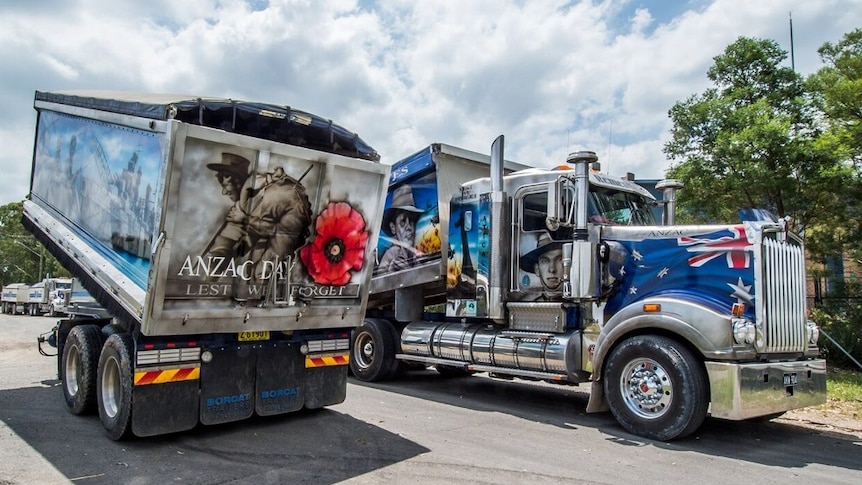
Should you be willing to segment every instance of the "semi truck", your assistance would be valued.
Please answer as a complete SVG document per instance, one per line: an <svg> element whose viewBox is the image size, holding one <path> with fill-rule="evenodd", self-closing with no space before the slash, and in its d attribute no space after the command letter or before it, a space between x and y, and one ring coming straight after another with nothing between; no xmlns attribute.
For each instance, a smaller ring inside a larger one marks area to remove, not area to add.
<svg viewBox="0 0 862 485"><path fill-rule="evenodd" d="M104 319L111 318L110 312L97 301L84 287L79 278L71 278L68 287L56 292L56 297L52 300L51 307L51 316L62 316L68 319L80 319L84 318L93 319Z"/></svg>
<svg viewBox="0 0 862 485"><path fill-rule="evenodd" d="M674 219L678 181L660 181L661 201L628 178L616 178L591 169L598 161L594 152L574 152L561 167L508 171L501 135L493 145L490 157L436 143L392 165L366 319L352 336L351 370L363 382L389 379L412 367L433 367L443 375L466 375L482 372L495 377L568 385L589 384L588 412L609 411L626 431L649 439L673 441L694 433L707 416L730 420L775 416L792 409L826 402L826 365L817 348L819 330L806 313L805 257L802 241L789 230L785 220L761 220L722 225L676 225ZM663 207L661 224L651 211L658 203Z"/></svg>
<svg viewBox="0 0 862 485"><path fill-rule="evenodd" d="M379 154L356 134L329 120L285 105L201 96L91 91L35 92L37 118L30 192L24 203L23 222L104 310L104 314L81 312L60 320L52 339L58 347L58 371L67 408L74 414L97 413L110 439L152 436L245 419L255 415L267 416L332 405L345 400L350 330L362 323L372 271L370 264L378 232L389 167L379 162Z"/></svg>
<svg viewBox="0 0 862 485"><path fill-rule="evenodd" d="M55 278L47 277L41 281L30 286L28 294L28 314L32 316L40 316L46 314L53 316L58 316L62 310L60 307L65 306L63 302L66 295L72 288L72 278Z"/></svg>
<svg viewBox="0 0 862 485"><path fill-rule="evenodd" d="M24 283L13 283L7 285L2 288L2 294L0 294L0 303L2 301L3 313L8 314L27 314L29 291L29 285Z"/></svg>

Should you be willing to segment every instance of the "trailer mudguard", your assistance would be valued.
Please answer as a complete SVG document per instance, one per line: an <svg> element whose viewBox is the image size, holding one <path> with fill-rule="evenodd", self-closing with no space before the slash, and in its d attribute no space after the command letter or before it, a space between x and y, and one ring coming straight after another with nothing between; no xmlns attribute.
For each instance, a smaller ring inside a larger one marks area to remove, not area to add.
<svg viewBox="0 0 862 485"><path fill-rule="evenodd" d="M331 366L310 368L306 369L305 382L306 387L313 388L317 392L306 394L305 406L310 409L315 409L344 402L346 395L346 386L348 365Z"/></svg>
<svg viewBox="0 0 862 485"><path fill-rule="evenodd" d="M140 385L133 388L132 432L139 437L144 437L189 430L194 428L198 423L199 409L199 381L195 380L160 384Z"/></svg>
<svg viewBox="0 0 862 485"><path fill-rule="evenodd" d="M212 355L212 361L201 365L200 382L200 422L207 425L224 423L250 418L254 411L255 376L257 360L257 354L251 346L234 346L207 349Z"/></svg>
<svg viewBox="0 0 862 485"><path fill-rule="evenodd" d="M277 342L269 346L258 349L255 410L258 415L264 416L281 414L300 410L303 406L307 392L303 381L304 365L305 359L299 349L299 344L292 342Z"/></svg>

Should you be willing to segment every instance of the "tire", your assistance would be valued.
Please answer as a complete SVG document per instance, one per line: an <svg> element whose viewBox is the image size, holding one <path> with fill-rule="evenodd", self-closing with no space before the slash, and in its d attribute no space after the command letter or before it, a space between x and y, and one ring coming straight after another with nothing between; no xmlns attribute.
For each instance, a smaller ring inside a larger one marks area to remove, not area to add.
<svg viewBox="0 0 862 485"><path fill-rule="evenodd" d="M113 440L125 439L131 435L132 394L133 386L133 372L132 361L133 343L131 337L125 333L119 333L109 336L106 340L99 360L98 375L97 398L100 419L107 432L108 436Z"/></svg>
<svg viewBox="0 0 862 485"><path fill-rule="evenodd" d="M365 319L362 325L353 332L351 341L350 368L354 376L361 381L372 382L384 380L392 376L398 368L398 363L395 358L395 347L394 332L388 328L392 326L384 320L372 319Z"/></svg>
<svg viewBox="0 0 862 485"><path fill-rule="evenodd" d="M95 325L79 325L72 328L65 341L62 352L62 358L60 368L60 377L65 399L68 407L73 414L79 415L92 413L95 409L96 401L96 386L97 368L102 341L99 327Z"/></svg>
<svg viewBox="0 0 862 485"><path fill-rule="evenodd" d="M708 383L703 367L688 348L669 338L651 335L634 336L622 342L609 355L606 365L604 388L609 407L616 420L630 433L658 441L668 441L685 437L697 430L706 418L709 401Z"/></svg>

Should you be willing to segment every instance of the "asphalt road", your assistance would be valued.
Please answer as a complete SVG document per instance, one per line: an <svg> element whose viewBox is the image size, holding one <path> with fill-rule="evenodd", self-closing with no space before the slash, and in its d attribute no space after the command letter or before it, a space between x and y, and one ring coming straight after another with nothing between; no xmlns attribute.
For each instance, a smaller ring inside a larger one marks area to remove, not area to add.
<svg viewBox="0 0 862 485"><path fill-rule="evenodd" d="M326 409L195 429L189 432L152 438L115 442L106 437L97 416L73 416L66 409L56 376L56 359L40 356L35 346L37 334L50 330L55 319L0 315L0 485L65 483L86 484L214 484L218 483L259 484L304 483L314 484L441 483L530 484L648 482L718 484L862 484L862 439L855 434L799 426L783 420L762 423L709 421L689 439L668 443L649 441L625 433L608 414L585 414L587 390L518 381L498 381L482 375L463 378L443 378L430 371L414 373L397 381L371 385L350 380L346 402Z"/></svg>

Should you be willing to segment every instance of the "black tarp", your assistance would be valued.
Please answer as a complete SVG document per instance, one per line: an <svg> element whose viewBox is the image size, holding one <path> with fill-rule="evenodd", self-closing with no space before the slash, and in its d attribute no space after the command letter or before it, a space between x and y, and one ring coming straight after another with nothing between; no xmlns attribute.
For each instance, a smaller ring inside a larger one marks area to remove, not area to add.
<svg viewBox="0 0 862 485"><path fill-rule="evenodd" d="M158 120L174 119L184 122L332 153L379 162L380 155L356 134L326 119L310 113L279 105L218 98L181 95L98 91L76 91L48 92L36 91L34 100L49 102Z"/></svg>

